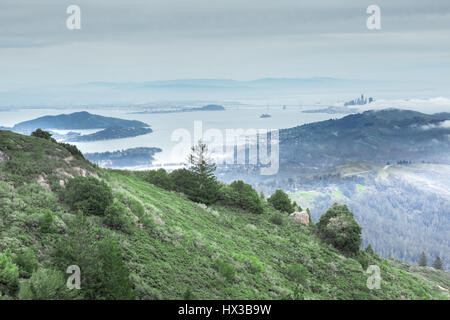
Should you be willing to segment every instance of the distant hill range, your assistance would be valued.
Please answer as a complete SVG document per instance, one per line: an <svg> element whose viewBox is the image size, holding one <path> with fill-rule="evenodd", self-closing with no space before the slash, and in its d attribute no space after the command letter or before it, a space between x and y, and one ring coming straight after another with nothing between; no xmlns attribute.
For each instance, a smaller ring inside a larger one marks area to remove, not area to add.
<svg viewBox="0 0 450 320"><path fill-rule="evenodd" d="M78 133L71 132L65 135L57 134L53 136L59 140L71 142L92 141L106 140L132 137L147 134L152 132L150 125L140 121L134 120L127 120L118 118L108 117L93 114L84 111L70 114L64 114L53 116L45 116L35 119L18 123L13 127L4 129L24 134L30 134L38 128L49 131L54 130L75 130L98 129L104 129L94 133L86 135L82 135Z"/></svg>
<svg viewBox="0 0 450 320"><path fill-rule="evenodd" d="M280 130L280 162L281 168L329 167L353 160L368 161L379 163L384 163L388 161L395 162L399 160L418 161L424 161L450 164L450 113L443 113L431 115L408 110L390 109L376 111L368 111L361 113L349 115L343 118L312 123L288 129Z"/></svg>
<svg viewBox="0 0 450 320"><path fill-rule="evenodd" d="M189 108L191 107L175 108L153 109L129 113L132 114L144 114L165 113L175 113L186 112L207 111L222 111L226 109L224 107L220 105L210 104L211 105L206 105L202 107L197 107Z"/></svg>

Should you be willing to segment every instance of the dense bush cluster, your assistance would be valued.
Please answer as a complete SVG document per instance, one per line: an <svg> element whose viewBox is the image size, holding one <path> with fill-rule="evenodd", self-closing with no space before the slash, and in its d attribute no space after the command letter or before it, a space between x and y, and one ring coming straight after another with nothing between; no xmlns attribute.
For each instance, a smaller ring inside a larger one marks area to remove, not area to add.
<svg viewBox="0 0 450 320"><path fill-rule="evenodd" d="M53 142L57 142L56 141L53 137L52 139L52 134L39 128L38 129L31 133L31 137L32 136L48 140Z"/></svg>
<svg viewBox="0 0 450 320"><path fill-rule="evenodd" d="M77 298L77 292L68 289L66 283L65 274L61 271L53 269L39 269L33 274L29 280L24 282L21 286L19 294L19 298L25 300L68 300Z"/></svg>
<svg viewBox="0 0 450 320"><path fill-rule="evenodd" d="M117 241L110 238L102 236L101 230L91 224L88 218L81 214L78 214L70 226L66 236L60 239L53 254L53 257L59 270L66 270L67 266L72 265L78 265L83 272L81 283L82 290L78 293L81 298L101 300L108 299L114 300L119 299L134 299L135 296L129 275L123 260L123 256L121 246Z"/></svg>
<svg viewBox="0 0 450 320"><path fill-rule="evenodd" d="M19 287L19 268L13 261L13 257L10 250L8 250L4 253L0 253L0 293L5 293L10 295L14 295L18 291Z"/></svg>
<svg viewBox="0 0 450 320"><path fill-rule="evenodd" d="M112 203L113 199L112 190L105 182L93 177L76 177L69 180L65 188L61 192L61 199L75 211L80 211L88 215L94 215L103 216L107 207Z"/></svg>
<svg viewBox="0 0 450 320"><path fill-rule="evenodd" d="M128 210L123 204L119 202L115 202L107 207L105 211L104 219L104 223L112 229L119 230L124 232L128 232L130 228L131 223L127 217L126 212Z"/></svg>
<svg viewBox="0 0 450 320"><path fill-rule="evenodd" d="M295 211L295 207L294 203L292 203L288 196L284 191L280 190L276 190L274 194L266 200L274 207L274 208L282 212L291 213Z"/></svg>
<svg viewBox="0 0 450 320"><path fill-rule="evenodd" d="M263 208L262 201L260 197L257 192L253 189L251 185L247 184L240 180L232 182L230 185L223 185L219 192L219 200L222 204L230 206L235 207L258 214L263 213Z"/></svg>
<svg viewBox="0 0 450 320"><path fill-rule="evenodd" d="M317 225L318 230L322 238L329 243L342 252L354 255L358 253L362 242L361 235L362 230L354 218L353 213L344 205L334 204L327 212L322 215Z"/></svg>
<svg viewBox="0 0 450 320"><path fill-rule="evenodd" d="M21 277L25 277L27 278L31 276L33 272L37 269L37 261L36 261L34 252L30 248L26 248L21 252L17 254L15 258L15 262L19 268L19 272Z"/></svg>
<svg viewBox="0 0 450 320"><path fill-rule="evenodd" d="M163 188L167 190L174 190L175 186L172 176L168 174L163 168L156 170L152 170L146 171L142 173L144 180L150 183Z"/></svg>

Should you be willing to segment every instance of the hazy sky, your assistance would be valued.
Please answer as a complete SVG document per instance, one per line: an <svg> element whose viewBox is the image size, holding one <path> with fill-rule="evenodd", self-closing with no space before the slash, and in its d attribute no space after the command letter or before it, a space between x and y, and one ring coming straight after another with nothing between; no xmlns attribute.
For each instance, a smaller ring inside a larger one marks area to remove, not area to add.
<svg viewBox="0 0 450 320"><path fill-rule="evenodd" d="M422 80L449 83L450 59L450 0L369 0L312 0L160 0L0 0L0 86L5 90L33 87L39 85L67 84L97 81L123 82L193 78L220 78L244 80L268 77L331 77L359 79ZM81 30L67 30L66 25L66 8L73 3L81 7ZM381 30L368 30L366 26L366 8L373 3L381 7Z"/></svg>

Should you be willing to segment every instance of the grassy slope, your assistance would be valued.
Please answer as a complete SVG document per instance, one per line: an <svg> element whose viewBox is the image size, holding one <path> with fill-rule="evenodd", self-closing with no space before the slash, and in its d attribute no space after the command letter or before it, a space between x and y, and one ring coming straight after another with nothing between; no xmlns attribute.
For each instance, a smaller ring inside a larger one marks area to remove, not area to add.
<svg viewBox="0 0 450 320"><path fill-rule="evenodd" d="M450 288L448 273L422 268L409 266L371 256L369 264L377 264L381 269L381 290L369 290L366 285L367 276L357 260L344 257L316 237L312 228L293 223L286 216L284 225L280 226L270 222L269 217L275 212L267 206L265 214L257 215L222 207L205 207L189 201L181 194L166 191L142 181L129 172L97 169L80 160L75 160L77 165L103 178L112 186L116 198L128 204L132 198L146 208L137 220L131 210L127 213L135 221L130 234L114 231L104 230L109 236L120 240L134 285L140 299L180 299L189 287L197 299L274 299L285 298L293 293L295 285L288 275L288 267L294 263L302 263L308 270L307 282L303 291L304 299L399 299L446 298L448 293L437 287ZM39 170L46 170L46 178L58 173L55 168L63 166L68 155L50 142L0 131L0 150L11 159L0 164L0 217L0 251L10 248L15 253L26 247L33 247L40 267L52 266L50 253L54 242L75 216L57 198L52 191L46 190L34 182L39 175ZM51 209L56 216L55 225L59 231L51 234L41 234L36 222L45 208ZM23 178L25 185L13 187L9 182L11 178L18 179L20 172L12 174L7 161L20 161L23 168L33 167L30 175ZM226 279L223 272L218 272L217 261L224 261L235 270L234 280ZM99 217L91 217L92 222L102 228L106 228ZM53 166L49 167L45 159L53 159Z"/></svg>
<svg viewBox="0 0 450 320"><path fill-rule="evenodd" d="M311 228L286 220L283 226L275 225L269 221L270 209L266 208L267 213L259 215L218 207L203 208L178 194L162 190L133 177L117 172L109 172L109 178L115 190L141 201L146 208L146 214L151 215L155 221L162 221L145 230L141 229L131 237L123 235L123 239L128 245L127 255L136 281L152 288L151 292L158 292L161 298L179 298L189 286L195 296L202 299L215 298L270 299L283 297L290 294L294 286L287 274L288 266L293 263L300 263L306 266L309 272L304 298L347 299L383 298L387 299L420 298L430 296L443 297L433 282L423 281L423 276L413 275L400 268L395 267L387 260L372 257L370 263L380 266L383 280L380 290L368 290L366 286L367 276L359 263L355 260L344 257L314 236ZM236 268L236 279L229 283L215 270L215 259L226 260ZM447 278L446 287L450 286Z"/></svg>

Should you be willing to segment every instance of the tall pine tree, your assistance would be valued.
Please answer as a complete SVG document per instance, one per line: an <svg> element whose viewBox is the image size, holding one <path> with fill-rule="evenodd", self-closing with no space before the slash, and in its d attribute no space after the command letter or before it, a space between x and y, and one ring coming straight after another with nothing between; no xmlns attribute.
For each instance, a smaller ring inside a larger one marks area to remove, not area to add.
<svg viewBox="0 0 450 320"><path fill-rule="evenodd" d="M426 252L422 252L419 258L419 263L418 261L419 266L427 266L427 259L425 253Z"/></svg>
<svg viewBox="0 0 450 320"><path fill-rule="evenodd" d="M443 264L439 256L437 256L432 266L434 266L432 267L439 270L443 270Z"/></svg>
<svg viewBox="0 0 450 320"><path fill-rule="evenodd" d="M207 146L200 139L197 144L191 148L191 153L188 158L188 164L189 170L195 174L196 178L196 186L193 186L196 191L195 198L194 200L202 203L209 204L216 201L219 187L214 173L216 169L216 165L209 155Z"/></svg>

